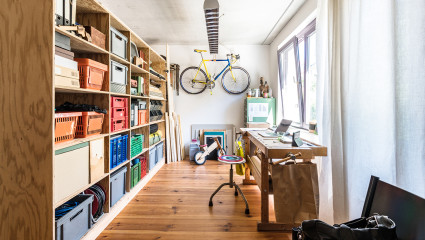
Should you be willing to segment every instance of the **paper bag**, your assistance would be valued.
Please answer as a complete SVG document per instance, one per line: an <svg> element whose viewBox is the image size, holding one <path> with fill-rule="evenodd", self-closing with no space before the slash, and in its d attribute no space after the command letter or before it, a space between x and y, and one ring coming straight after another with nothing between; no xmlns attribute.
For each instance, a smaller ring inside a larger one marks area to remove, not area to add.
<svg viewBox="0 0 425 240"><path fill-rule="evenodd" d="M317 219L318 215L319 201L318 176L317 171L317 165L313 163L310 162L306 163L300 163L288 165L272 165L272 178L274 193L274 204L276 219L277 222L282 223L299 225L304 220L313 219Z"/></svg>

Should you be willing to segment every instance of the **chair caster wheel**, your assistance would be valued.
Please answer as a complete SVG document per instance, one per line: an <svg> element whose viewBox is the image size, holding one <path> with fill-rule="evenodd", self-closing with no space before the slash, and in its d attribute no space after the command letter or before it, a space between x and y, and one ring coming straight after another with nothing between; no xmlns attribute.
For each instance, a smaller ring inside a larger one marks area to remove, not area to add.
<svg viewBox="0 0 425 240"><path fill-rule="evenodd" d="M249 209L245 209L245 214L249 214L250 213Z"/></svg>
<svg viewBox="0 0 425 240"><path fill-rule="evenodd" d="M209 203L210 208L212 205L213 207L213 202L211 200Z"/></svg>
<svg viewBox="0 0 425 240"><path fill-rule="evenodd" d="M238 192L236 190L234 194L236 196L238 196Z"/></svg>

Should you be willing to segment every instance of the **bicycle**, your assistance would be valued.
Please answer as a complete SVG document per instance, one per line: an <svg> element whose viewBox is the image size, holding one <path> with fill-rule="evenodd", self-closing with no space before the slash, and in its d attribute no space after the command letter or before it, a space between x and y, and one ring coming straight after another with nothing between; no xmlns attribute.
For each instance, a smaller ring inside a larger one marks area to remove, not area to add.
<svg viewBox="0 0 425 240"><path fill-rule="evenodd" d="M222 80L222 86L227 93L234 94L240 94L244 92L249 88L250 82L250 76L248 72L243 68L238 66L231 66L235 63L240 59L240 55L227 54L227 59L213 59L207 60L203 58L202 52L208 52L205 50L201 50L195 49L193 52L200 53L202 61L200 63L198 67L193 66L187 68L181 73L180 78L180 84L183 90L190 94L197 94L201 93L208 87L210 88L210 92L212 95L212 90L215 86L215 82L223 73ZM211 77L208 71L207 67L205 63L210 61L215 62L227 62L227 65L222 69L220 73L216 76ZM202 65L204 66L205 70L201 69Z"/></svg>

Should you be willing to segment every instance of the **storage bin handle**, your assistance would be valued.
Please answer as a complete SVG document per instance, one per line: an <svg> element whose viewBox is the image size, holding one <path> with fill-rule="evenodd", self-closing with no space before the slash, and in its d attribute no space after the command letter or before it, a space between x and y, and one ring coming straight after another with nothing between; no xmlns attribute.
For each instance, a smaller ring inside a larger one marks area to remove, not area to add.
<svg viewBox="0 0 425 240"><path fill-rule="evenodd" d="M117 34L113 34L116 36L114 37L121 41L124 40Z"/></svg>
<svg viewBox="0 0 425 240"><path fill-rule="evenodd" d="M123 70L124 69L118 66L115 66L115 70L122 72Z"/></svg>
<svg viewBox="0 0 425 240"><path fill-rule="evenodd" d="M77 212L74 216L70 218L70 222L71 221L75 218L80 214L82 213L84 209L82 209L78 212Z"/></svg>

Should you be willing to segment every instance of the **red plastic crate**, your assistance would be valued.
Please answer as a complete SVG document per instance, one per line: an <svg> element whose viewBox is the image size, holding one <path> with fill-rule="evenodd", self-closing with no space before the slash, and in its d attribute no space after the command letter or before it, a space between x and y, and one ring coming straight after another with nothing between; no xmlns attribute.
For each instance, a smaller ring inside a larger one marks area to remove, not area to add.
<svg viewBox="0 0 425 240"><path fill-rule="evenodd" d="M77 123L78 117L82 115L82 113L80 112L68 112L66 113L55 113L55 143L64 142L69 141L75 138Z"/></svg>
<svg viewBox="0 0 425 240"><path fill-rule="evenodd" d="M128 99L124 97L111 97L111 108L119 108L128 107Z"/></svg>
<svg viewBox="0 0 425 240"><path fill-rule="evenodd" d="M74 58L74 60L78 62L78 66L80 78L80 86L81 88L97 90L101 90L102 88L103 82L107 82L105 80L107 75L108 67L107 65L98 62L87 58Z"/></svg>
<svg viewBox="0 0 425 240"><path fill-rule="evenodd" d="M141 179L146 175L147 171L147 163L146 158L145 156L141 156L139 157L140 163L140 169L141 175L140 173Z"/></svg>
<svg viewBox="0 0 425 240"><path fill-rule="evenodd" d="M121 118L127 116L128 116L128 108L126 107L122 108L118 108L116 107L111 109L111 118Z"/></svg>
<svg viewBox="0 0 425 240"><path fill-rule="evenodd" d="M84 138L90 136L99 134L102 132L102 128L104 119L104 114L102 113L90 112L82 112L82 116L78 117L78 121L77 128L76 137L79 138Z"/></svg>
<svg viewBox="0 0 425 240"><path fill-rule="evenodd" d="M114 132L126 129L128 128L128 124L127 117L123 117L121 118L112 118L111 121L111 132Z"/></svg>

